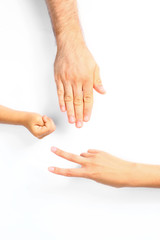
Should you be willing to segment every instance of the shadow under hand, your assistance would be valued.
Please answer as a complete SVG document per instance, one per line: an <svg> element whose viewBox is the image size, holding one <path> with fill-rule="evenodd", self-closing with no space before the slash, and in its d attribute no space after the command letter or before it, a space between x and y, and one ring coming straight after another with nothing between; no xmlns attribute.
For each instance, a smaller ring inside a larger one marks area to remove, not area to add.
<svg viewBox="0 0 160 240"><path fill-rule="evenodd" d="M10 125L6 124L7 125L2 124L1 126L0 124L0 133L3 139L3 144L6 146L11 146L16 145L19 149L29 147L37 142L37 139L33 136L31 134L28 130L21 126ZM6 144L5 142L6 140Z"/></svg>

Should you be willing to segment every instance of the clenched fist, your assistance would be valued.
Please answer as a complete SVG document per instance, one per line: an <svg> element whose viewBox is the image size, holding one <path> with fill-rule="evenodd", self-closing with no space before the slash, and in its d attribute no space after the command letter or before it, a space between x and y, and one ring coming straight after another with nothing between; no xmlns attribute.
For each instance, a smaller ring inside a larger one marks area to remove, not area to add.
<svg viewBox="0 0 160 240"><path fill-rule="evenodd" d="M50 134L55 131L56 127L54 123L50 118L46 116L42 116L36 113L27 113L24 122L24 126L36 137L40 139Z"/></svg>

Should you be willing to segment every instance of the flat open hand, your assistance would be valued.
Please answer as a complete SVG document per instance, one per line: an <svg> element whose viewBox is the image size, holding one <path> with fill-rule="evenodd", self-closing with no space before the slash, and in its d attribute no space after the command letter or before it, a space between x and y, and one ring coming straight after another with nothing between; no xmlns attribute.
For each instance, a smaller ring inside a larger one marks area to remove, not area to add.
<svg viewBox="0 0 160 240"><path fill-rule="evenodd" d="M116 187L120 187L127 186L131 185L133 181L134 183L133 176L134 176L133 172L135 169L135 164L133 163L122 160L107 153L101 151L95 150L90 150L89 149L87 153L82 153L80 156L65 152L61 150L54 147L53 148L52 146L51 151L57 155L70 161L81 165L81 167L79 168L64 169L56 167L49 167L48 170L53 173L60 175L71 177L79 177L88 178L96 181L101 183Z"/></svg>
<svg viewBox="0 0 160 240"><path fill-rule="evenodd" d="M86 122L90 120L93 103L93 87L99 94L104 94L105 92L101 81L99 72L99 68L90 52L84 43L75 39L74 40L66 39L66 44L62 44L58 49L55 61L54 67L55 79L57 87L57 91L58 95L60 108L62 112L67 111L68 119L69 123L76 123L76 127L81 128L84 120Z"/></svg>

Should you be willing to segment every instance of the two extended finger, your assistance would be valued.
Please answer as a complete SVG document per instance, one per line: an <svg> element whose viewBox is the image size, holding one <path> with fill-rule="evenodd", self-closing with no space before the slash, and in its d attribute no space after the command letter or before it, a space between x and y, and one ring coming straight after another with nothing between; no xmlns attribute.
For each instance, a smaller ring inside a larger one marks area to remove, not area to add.
<svg viewBox="0 0 160 240"><path fill-rule="evenodd" d="M49 167L48 170L53 173L60 175L71 177L85 177L85 172L83 168L76 168L68 169L53 167ZM79 164L83 164L85 160L84 161L83 157L73 154L63 151L54 147L53 148L52 146L51 151L54 153L58 156L59 156L68 160L72 162L78 163Z"/></svg>

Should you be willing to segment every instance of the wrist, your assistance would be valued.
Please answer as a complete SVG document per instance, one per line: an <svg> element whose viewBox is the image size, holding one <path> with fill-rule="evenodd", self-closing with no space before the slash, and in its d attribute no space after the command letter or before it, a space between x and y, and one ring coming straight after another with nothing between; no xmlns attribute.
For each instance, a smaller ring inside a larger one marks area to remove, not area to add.
<svg viewBox="0 0 160 240"><path fill-rule="evenodd" d="M60 33L60 34L56 36L57 48L59 50L67 48L71 48L72 49L76 47L81 45L85 45L85 41L82 33L81 30L72 28L70 31L67 30Z"/></svg>
<svg viewBox="0 0 160 240"><path fill-rule="evenodd" d="M138 186L140 181L139 177L140 173L140 167L138 163L130 162L129 165L128 177L126 181L125 187L136 187Z"/></svg>
<svg viewBox="0 0 160 240"><path fill-rule="evenodd" d="M123 165L123 170L120 177L119 176L118 182L118 186L123 187L135 187L137 183L137 178L136 173L137 163L125 161L125 165L123 161L122 165L123 163L122 167Z"/></svg>
<svg viewBox="0 0 160 240"><path fill-rule="evenodd" d="M30 113L28 112L19 112L18 115L18 125L23 125L21 126L27 127L27 124L29 120L29 117Z"/></svg>

